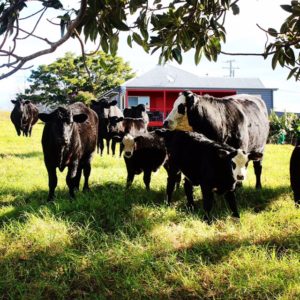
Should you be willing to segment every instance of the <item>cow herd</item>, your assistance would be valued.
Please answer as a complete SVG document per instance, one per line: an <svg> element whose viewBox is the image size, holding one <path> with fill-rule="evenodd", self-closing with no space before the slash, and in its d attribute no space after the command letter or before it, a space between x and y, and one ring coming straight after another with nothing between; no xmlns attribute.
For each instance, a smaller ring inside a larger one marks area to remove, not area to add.
<svg viewBox="0 0 300 300"><path fill-rule="evenodd" d="M252 159L256 178L256 188L261 188L262 159L269 131L268 113L264 102L260 97L252 95L238 95L221 98L216 98L208 95L200 96L188 90L180 93L164 123L164 128L148 132L149 117L143 105L127 108L122 112L117 106L117 101L100 100L92 102L90 108L79 102L63 107L59 107L50 113L38 113L34 105L28 101L19 100L14 102L15 106L11 114L11 119L15 126L18 134L31 135L31 131L38 118L45 123L42 138L42 143L45 165L47 169L49 189L48 200L53 200L57 182L56 167L62 172L67 166L68 170L66 180L69 190L70 197L74 198L79 186L82 171L84 175L83 190L88 190L92 155L96 147L102 156L106 140L107 154L111 151L114 156L116 143L120 143L120 157L123 151L127 173L127 189L132 184L135 175L143 173L143 178L146 189L150 190L151 174L163 165L167 173L166 191L168 204L172 203L172 195L176 185L180 184L181 176L184 175L184 189L189 209L194 209L193 186L201 186L206 221L211 223L211 213L214 192L223 194L232 212L233 217L239 218L234 189L245 179L248 162ZM294 199L299 202L300 194Z"/></svg>

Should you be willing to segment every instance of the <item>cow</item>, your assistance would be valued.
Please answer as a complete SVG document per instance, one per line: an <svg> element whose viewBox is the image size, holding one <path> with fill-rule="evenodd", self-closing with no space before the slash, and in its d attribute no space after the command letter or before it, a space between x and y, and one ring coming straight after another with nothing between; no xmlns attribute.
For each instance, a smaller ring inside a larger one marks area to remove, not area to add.
<svg viewBox="0 0 300 300"><path fill-rule="evenodd" d="M239 214L234 193L237 182L241 182L245 179L248 160L262 159L262 153L253 152L249 153L245 153L242 149L236 149L228 145L218 143L199 133L186 131L158 129L155 133L164 138L167 151L168 161L167 200L169 204L172 202L172 197L178 173L182 172L185 177L184 184L184 188L187 199L187 205L192 211L195 207L193 193L193 186L200 185L202 192L205 215L204 219L210 223L211 219L210 213L213 205L213 192L224 195L232 212L233 217L239 218Z"/></svg>
<svg viewBox="0 0 300 300"><path fill-rule="evenodd" d="M144 104L140 104L136 106L132 106L129 108L125 108L123 111L124 117L127 118L140 118L144 119L146 126L148 126L149 122L149 117L146 111L145 105Z"/></svg>
<svg viewBox="0 0 300 300"><path fill-rule="evenodd" d="M92 154L96 148L98 132L98 118L96 113L79 101L66 107L59 107L50 113L40 113L38 116L45 124L42 136L42 145L45 165L48 171L49 187L48 201L53 201L55 189L57 185L56 167L62 172L68 166L68 171L66 180L69 190L70 197L75 198L74 191L79 189L79 186L82 170L85 178L83 189L85 191L89 190L89 186L88 182L91 170L91 164Z"/></svg>
<svg viewBox="0 0 300 300"><path fill-rule="evenodd" d="M109 123L111 127L117 127L113 136L114 141L122 143L120 145L120 156L121 156L124 146L122 142L123 137L127 134L129 134L134 137L141 134L148 132L147 128L147 124L145 122L143 118L116 117L112 117L109 119Z"/></svg>
<svg viewBox="0 0 300 300"><path fill-rule="evenodd" d="M92 109L97 113L99 121L97 151L98 153L100 148L100 153L101 157L103 155L104 145L104 140L106 140L107 150L107 154L109 154L110 142L110 138L108 126L109 126L109 116L111 107L112 107L116 106L117 102L118 101L114 100L110 102L107 99L103 98L98 101L92 100L91 103L91 109Z"/></svg>
<svg viewBox="0 0 300 300"><path fill-rule="evenodd" d="M152 172L156 172L159 168L165 162L166 156L166 150L163 138L156 135L155 132L149 132L134 137L130 134L126 134L123 139L122 142L124 146L124 158L126 166L127 172L127 183L126 187L129 188L134 180L134 176L139 174L143 172L143 180L147 190L150 190L150 186L151 176Z"/></svg>
<svg viewBox="0 0 300 300"><path fill-rule="evenodd" d="M297 207L300 207L300 138L298 138L297 143L294 149L293 150L290 160L290 179L291 187L293 192L294 198L295 203Z"/></svg>
<svg viewBox="0 0 300 300"><path fill-rule="evenodd" d="M32 104L30 100L24 100L20 99L18 100L11 100L11 101L14 105L14 107L12 111L10 116L11 120L14 125L18 135L19 136L21 135L21 131L26 137L28 136L30 137L32 132L32 128L34 124L38 121L38 114L39 112L37 107L33 104Z"/></svg>
<svg viewBox="0 0 300 300"><path fill-rule="evenodd" d="M221 143L225 142L229 145L237 149L241 149L248 153L252 151L263 153L267 139L269 130L269 126L268 115L265 103L259 96L249 95L234 95L229 97L219 98L212 97L207 95L201 96L195 94L190 91L183 91L179 96L174 103L173 108L164 123L164 127L173 130L179 130L194 131L202 133L211 139ZM256 179L256 188L261 189L262 160L254 160L253 162Z"/></svg>

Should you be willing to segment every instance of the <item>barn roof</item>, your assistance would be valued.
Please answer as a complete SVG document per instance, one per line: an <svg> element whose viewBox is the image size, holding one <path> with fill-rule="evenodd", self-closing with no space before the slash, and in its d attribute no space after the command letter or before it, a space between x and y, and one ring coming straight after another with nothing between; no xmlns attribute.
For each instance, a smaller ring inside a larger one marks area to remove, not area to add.
<svg viewBox="0 0 300 300"><path fill-rule="evenodd" d="M123 87L130 88L165 88L194 89L198 88L207 89L246 89L266 89L260 79L256 78L246 78L212 77L201 77L167 64L163 66L158 65L149 71L135 78L129 80L122 85Z"/></svg>

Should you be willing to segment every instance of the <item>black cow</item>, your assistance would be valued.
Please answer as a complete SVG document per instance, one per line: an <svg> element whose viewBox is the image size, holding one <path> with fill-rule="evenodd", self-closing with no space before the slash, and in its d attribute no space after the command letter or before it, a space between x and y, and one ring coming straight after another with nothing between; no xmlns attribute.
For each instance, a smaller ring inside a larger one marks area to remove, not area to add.
<svg viewBox="0 0 300 300"><path fill-rule="evenodd" d="M300 140L299 137L296 145L292 153L290 160L290 181L294 196L294 200L296 204L296 205L300 207Z"/></svg>
<svg viewBox="0 0 300 300"><path fill-rule="evenodd" d="M92 109L97 113L99 121L97 151L98 153L100 148L100 154L102 157L104 146L104 140L106 140L107 150L107 154L109 154L110 143L111 137L109 133L109 122L110 108L114 106L116 106L117 102L116 100L110 102L106 99L102 98L104 99L102 99L98 101L92 100L91 109Z"/></svg>
<svg viewBox="0 0 300 300"><path fill-rule="evenodd" d="M172 110L164 122L164 127L173 130L177 129L180 130L195 131L203 134L211 139L221 143L225 142L236 149L240 148L246 152L256 151L262 154L267 140L269 129L269 124L267 111L265 103L260 97L252 95L237 95L221 98L216 98L209 96L200 96L188 91L181 93L175 102ZM254 161L254 167L256 178L256 188L261 188L261 184L262 160Z"/></svg>
<svg viewBox="0 0 300 300"><path fill-rule="evenodd" d="M146 126L148 126L149 122L149 117L146 111L145 105L143 104L138 104L140 105L129 107L131 108L125 108L123 111L124 117L127 118L140 118L144 119Z"/></svg>
<svg viewBox="0 0 300 300"><path fill-rule="evenodd" d="M126 134L121 142L124 144L124 159L126 164L127 172L127 189L131 185L134 179L134 176L143 172L144 172L143 180L145 184L147 190L150 190L151 173L157 171L159 167L163 164L166 158L166 150L163 138L158 136L154 132L146 133L134 137L130 134Z"/></svg>
<svg viewBox="0 0 300 300"><path fill-rule="evenodd" d="M31 136L32 130L33 125L38 121L38 111L37 107L33 104L32 104L30 100L11 100L11 101L14 105L14 107L12 111L10 116L11 120L14 125L18 135L19 136L21 135L21 131L25 136Z"/></svg>
<svg viewBox="0 0 300 300"><path fill-rule="evenodd" d="M54 196L54 192L57 185L56 167L62 172L68 166L68 171L66 180L71 198L75 198L74 189L78 190L82 171L83 170L85 180L83 190L89 190L88 180L91 170L91 162L92 154L96 148L98 132L98 119L97 114L82 103L78 102L66 107L59 107L50 114L40 113L39 117L45 124L42 137L42 144L45 164L48 172L49 184L49 191L48 200L52 200Z"/></svg>
<svg viewBox="0 0 300 300"><path fill-rule="evenodd" d="M172 200L172 196L177 178L177 173L182 172L185 177L184 188L187 199L188 206L194 210L193 185L200 185L203 197L203 205L205 213L205 218L209 223L211 220L210 214L213 204L213 193L214 191L220 194L224 194L232 212L233 216L239 218L234 191L237 182L240 182L245 179L247 164L250 159L261 159L263 154L254 152L246 153L240 149L236 149L225 144L215 142L196 132L172 131L160 129L162 130L156 130L157 135L164 137L167 150L168 162L167 200L170 205Z"/></svg>

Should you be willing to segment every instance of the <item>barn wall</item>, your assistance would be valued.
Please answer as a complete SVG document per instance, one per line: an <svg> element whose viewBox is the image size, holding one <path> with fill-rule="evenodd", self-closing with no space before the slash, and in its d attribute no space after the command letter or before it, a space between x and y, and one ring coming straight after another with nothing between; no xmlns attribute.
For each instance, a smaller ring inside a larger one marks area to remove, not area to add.
<svg viewBox="0 0 300 300"><path fill-rule="evenodd" d="M238 89L237 92L237 94L245 94L260 95L266 104L268 111L269 114L274 107L273 98L273 90L265 89L264 90L260 89Z"/></svg>

